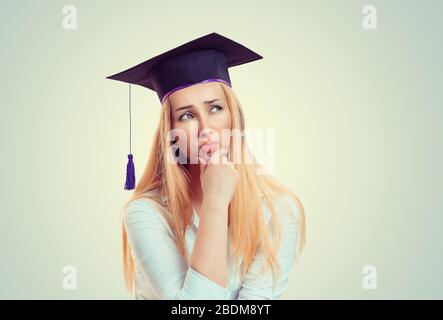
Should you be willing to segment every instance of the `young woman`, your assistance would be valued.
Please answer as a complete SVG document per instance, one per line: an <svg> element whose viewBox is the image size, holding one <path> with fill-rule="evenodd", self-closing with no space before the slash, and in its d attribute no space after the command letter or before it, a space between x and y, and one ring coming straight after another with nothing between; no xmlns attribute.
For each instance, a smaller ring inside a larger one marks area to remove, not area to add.
<svg viewBox="0 0 443 320"><path fill-rule="evenodd" d="M126 286L138 299L279 299L286 288L290 274L305 241L305 220L303 207L297 196L270 176L257 173L261 168L249 151L244 135L226 136L225 132L245 132L245 121L241 106L227 78L214 71L216 76L208 80L207 74L189 83L189 79L185 79L186 86L170 85L175 88L167 92L158 90L162 102L160 120L146 167L133 193L122 209L123 256ZM179 139L171 139L171 132L181 132ZM229 50L224 52L228 59L226 70L229 65ZM187 63L192 60L180 60L180 66Z"/></svg>

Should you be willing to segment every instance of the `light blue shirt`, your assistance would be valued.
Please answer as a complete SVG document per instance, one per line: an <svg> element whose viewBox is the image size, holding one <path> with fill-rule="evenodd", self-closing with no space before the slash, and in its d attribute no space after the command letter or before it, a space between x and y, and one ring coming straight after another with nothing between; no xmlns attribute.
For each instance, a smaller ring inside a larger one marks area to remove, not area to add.
<svg viewBox="0 0 443 320"><path fill-rule="evenodd" d="M134 294L136 299L189 300L195 299L208 300L240 300L263 299L279 299L286 287L296 259L296 250L300 212L298 207L291 199L285 200L298 220L282 212L281 208L283 196L276 204L281 224L281 244L278 253L278 258L281 269L280 278L273 289L273 273L270 268L263 276L259 275L265 258L264 252L260 246L249 269L243 279L239 275L239 265L234 265L234 261L231 257L230 247L228 244L228 280L227 289L192 268L180 254L174 240L174 233L153 201L145 198L134 200L128 205L124 215L124 222L135 265L135 289ZM185 244L189 257L192 252L199 222L199 217L194 208L193 216L194 220L192 226L185 232ZM265 221L270 233L270 211L263 205Z"/></svg>

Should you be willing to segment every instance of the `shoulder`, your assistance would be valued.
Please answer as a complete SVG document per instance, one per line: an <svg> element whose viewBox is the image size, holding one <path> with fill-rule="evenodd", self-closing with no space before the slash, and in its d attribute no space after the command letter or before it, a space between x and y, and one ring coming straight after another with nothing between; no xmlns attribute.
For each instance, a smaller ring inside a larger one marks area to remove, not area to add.
<svg viewBox="0 0 443 320"><path fill-rule="evenodd" d="M130 201L127 205L123 213L123 221L127 230L133 228L138 225L140 228L144 225L152 229L157 227L170 232L171 230L164 215L164 208L158 203L154 200L149 198L142 197Z"/></svg>
<svg viewBox="0 0 443 320"><path fill-rule="evenodd" d="M161 207L158 201L158 195L152 192L146 192L141 195L137 198L129 201L125 208L125 216L131 215L135 215L138 213L142 212L145 214L156 216L160 215L160 212L159 208Z"/></svg>
<svg viewBox="0 0 443 320"><path fill-rule="evenodd" d="M297 244L299 241L299 236L302 235L302 211L298 199L290 194L286 193L275 193L268 196L268 198L272 204L275 210L273 216L262 196L262 198L264 215L266 227L272 240L278 232L280 241L279 254L280 257L291 257L297 254Z"/></svg>
<svg viewBox="0 0 443 320"><path fill-rule="evenodd" d="M273 205L279 221L282 226L296 226L299 224L301 217L301 204L293 197L287 193L276 193L269 196L269 198ZM272 215L270 210L264 201L263 196L262 198L263 208L266 225L270 223Z"/></svg>

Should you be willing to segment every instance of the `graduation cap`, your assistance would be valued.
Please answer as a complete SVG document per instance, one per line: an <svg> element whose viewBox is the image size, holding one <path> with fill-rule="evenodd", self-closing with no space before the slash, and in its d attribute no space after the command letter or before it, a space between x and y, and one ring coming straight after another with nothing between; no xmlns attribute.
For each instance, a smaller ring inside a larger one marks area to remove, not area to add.
<svg viewBox="0 0 443 320"><path fill-rule="evenodd" d="M129 83L129 96L131 84L148 88L156 92L161 103L165 101L169 95L176 91L198 83L211 82L222 82L232 87L229 75L228 68L264 58L263 57L242 45L214 32L191 41L158 55L124 71L107 77L109 79L116 80ZM125 189L130 190L135 188L135 170L130 145L130 151L128 159ZM131 108L130 97L129 98L129 109Z"/></svg>

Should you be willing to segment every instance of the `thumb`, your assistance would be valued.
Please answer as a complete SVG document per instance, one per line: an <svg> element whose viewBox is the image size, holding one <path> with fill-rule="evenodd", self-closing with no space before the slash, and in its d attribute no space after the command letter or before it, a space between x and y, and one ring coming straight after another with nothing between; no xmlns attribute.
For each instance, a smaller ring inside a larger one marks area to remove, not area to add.
<svg viewBox="0 0 443 320"><path fill-rule="evenodd" d="M211 163L218 164L223 163L223 156L224 158L227 154L228 150L227 148L219 148L221 149L217 149L211 156L211 157L208 162Z"/></svg>
<svg viewBox="0 0 443 320"><path fill-rule="evenodd" d="M198 159L199 159L200 171L200 175L201 175L205 172L207 165L207 161L203 158L199 156Z"/></svg>

